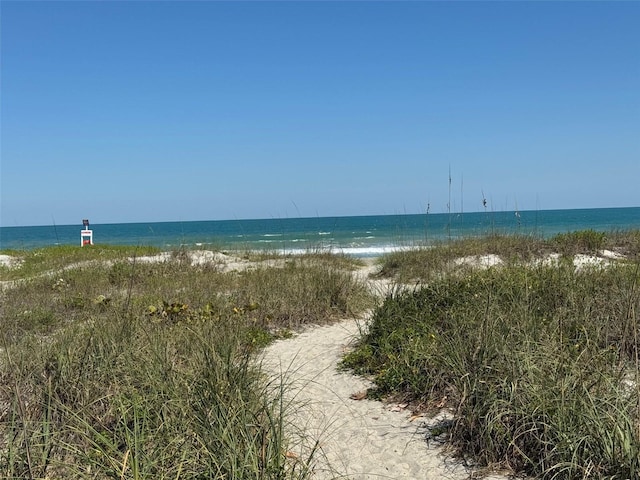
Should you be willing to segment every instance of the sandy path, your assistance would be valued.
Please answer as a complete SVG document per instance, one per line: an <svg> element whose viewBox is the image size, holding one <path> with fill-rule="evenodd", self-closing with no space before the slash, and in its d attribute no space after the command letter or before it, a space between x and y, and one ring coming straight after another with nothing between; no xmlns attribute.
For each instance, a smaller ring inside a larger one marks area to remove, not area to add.
<svg viewBox="0 0 640 480"><path fill-rule="evenodd" d="M421 417L410 422L410 412L375 401L350 399L351 395L367 388L369 384L363 379L337 370L336 365L358 332L358 322L353 319L329 326L312 328L291 339L279 341L266 349L264 359L265 368L277 376L283 371L291 388L290 392L297 407L292 421L306 436L319 441L320 452L314 478L319 479L346 478L353 479L468 479L470 472L459 463L443 455L442 446L426 442L424 425L428 419Z"/></svg>

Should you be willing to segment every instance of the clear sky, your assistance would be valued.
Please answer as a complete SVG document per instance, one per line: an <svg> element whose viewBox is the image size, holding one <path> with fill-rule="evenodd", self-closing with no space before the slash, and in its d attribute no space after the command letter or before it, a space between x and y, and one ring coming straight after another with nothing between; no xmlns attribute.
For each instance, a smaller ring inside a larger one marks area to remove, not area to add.
<svg viewBox="0 0 640 480"><path fill-rule="evenodd" d="M640 2L135 2L16 2L1 1L1 226L80 224L83 217L101 223L414 213L482 210L483 194L493 210L533 210L640 205Z"/></svg>

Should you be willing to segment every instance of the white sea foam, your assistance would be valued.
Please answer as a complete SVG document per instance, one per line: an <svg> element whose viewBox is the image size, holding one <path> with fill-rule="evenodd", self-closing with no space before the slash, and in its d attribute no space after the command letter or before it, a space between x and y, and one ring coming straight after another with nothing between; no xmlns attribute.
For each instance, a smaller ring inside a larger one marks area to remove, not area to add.
<svg viewBox="0 0 640 480"><path fill-rule="evenodd" d="M393 252L409 250L413 247L390 246L347 247L328 247L309 250L310 249L291 248L279 249L280 253L292 255L301 255L311 252L324 252L336 254L343 254L358 257L374 257Z"/></svg>

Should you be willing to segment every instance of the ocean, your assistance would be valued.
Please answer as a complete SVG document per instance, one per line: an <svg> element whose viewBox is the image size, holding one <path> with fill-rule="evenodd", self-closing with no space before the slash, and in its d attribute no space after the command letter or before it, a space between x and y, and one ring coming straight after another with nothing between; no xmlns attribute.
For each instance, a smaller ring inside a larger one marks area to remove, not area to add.
<svg viewBox="0 0 640 480"><path fill-rule="evenodd" d="M274 218L268 219L104 224L90 225L93 235L94 244L155 246L162 249L199 248L223 250L267 250L294 253L316 250L328 250L364 257L377 255L397 249L430 244L451 238L486 235L491 233L533 235L546 238L559 233L587 229L608 232L618 230L640 229L640 207L618 208L524 211L390 215L300 218ZM61 244L80 245L83 226L81 220L77 225L64 225L0 227L0 249L32 249Z"/></svg>

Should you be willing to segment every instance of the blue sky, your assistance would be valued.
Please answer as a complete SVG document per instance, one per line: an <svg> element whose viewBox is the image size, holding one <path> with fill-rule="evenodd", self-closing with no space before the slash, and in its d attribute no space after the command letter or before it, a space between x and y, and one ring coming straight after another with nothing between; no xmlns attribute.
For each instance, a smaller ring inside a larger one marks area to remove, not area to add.
<svg viewBox="0 0 640 480"><path fill-rule="evenodd" d="M1 226L75 224L86 218L102 223L414 213L481 210L483 194L493 210L532 210L640 205L640 2L1 2Z"/></svg>

